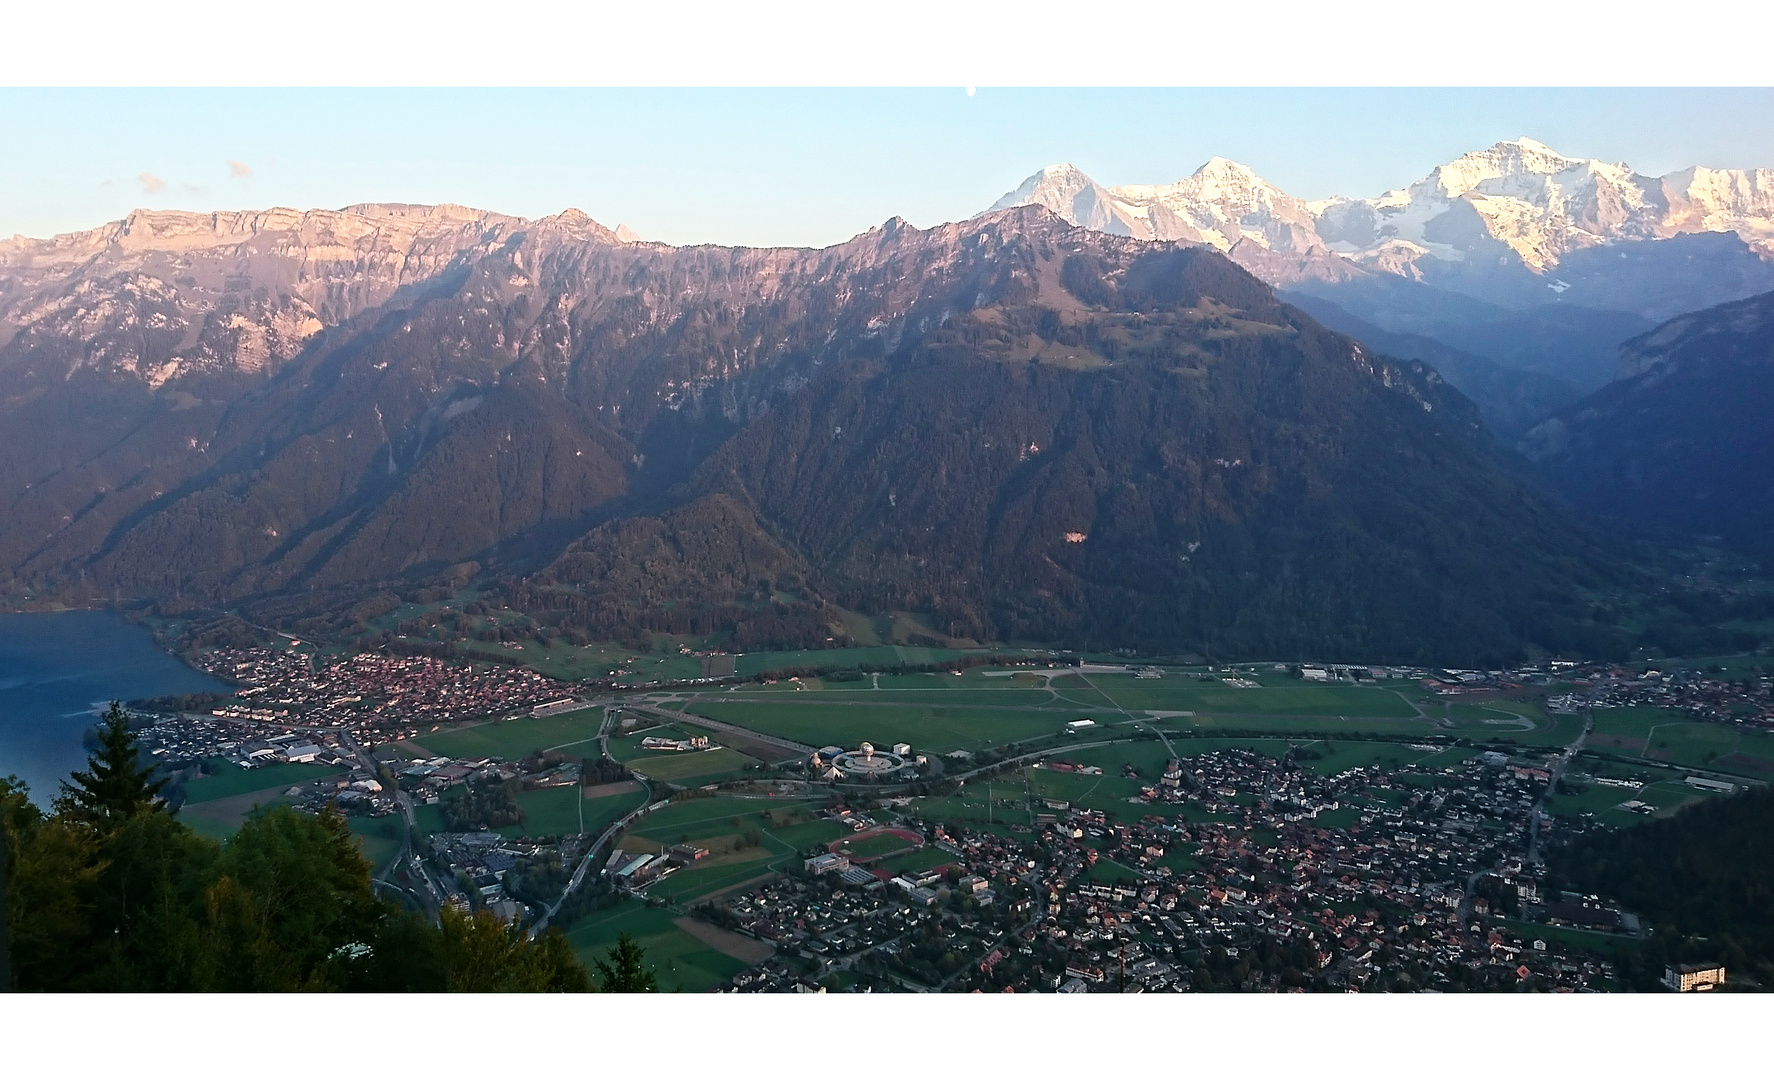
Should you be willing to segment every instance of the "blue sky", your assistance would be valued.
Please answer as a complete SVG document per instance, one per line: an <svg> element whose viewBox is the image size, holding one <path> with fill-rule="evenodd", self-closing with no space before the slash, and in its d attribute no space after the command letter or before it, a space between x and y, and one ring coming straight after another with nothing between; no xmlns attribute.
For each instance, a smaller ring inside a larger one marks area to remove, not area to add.
<svg viewBox="0 0 1774 1080"><path fill-rule="evenodd" d="M1567 154L1622 160L1651 175L1695 164L1774 168L1774 91L1513 89L1015 90L982 87L971 97L962 90L0 90L0 235L45 235L97 225L141 206L192 209L335 206L362 201L455 202L534 217L575 206L610 226L624 221L645 237L675 243L832 244L897 214L922 227L969 216L1046 164L1070 160L1104 184L1169 182L1216 154L1240 160L1292 194L1369 196L1416 179L1437 164L1504 138L1530 135Z"/></svg>

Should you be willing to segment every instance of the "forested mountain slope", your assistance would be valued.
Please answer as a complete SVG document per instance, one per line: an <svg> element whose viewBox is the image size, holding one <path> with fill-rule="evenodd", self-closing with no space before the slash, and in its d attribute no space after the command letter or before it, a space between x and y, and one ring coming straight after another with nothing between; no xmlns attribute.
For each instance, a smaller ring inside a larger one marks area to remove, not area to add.
<svg viewBox="0 0 1774 1080"><path fill-rule="evenodd" d="M1715 536L1764 558L1774 556L1774 293L1678 317L1621 348L1621 378L1527 433L1521 445L1525 453L1542 462L1576 502L1619 520L1679 534Z"/></svg>

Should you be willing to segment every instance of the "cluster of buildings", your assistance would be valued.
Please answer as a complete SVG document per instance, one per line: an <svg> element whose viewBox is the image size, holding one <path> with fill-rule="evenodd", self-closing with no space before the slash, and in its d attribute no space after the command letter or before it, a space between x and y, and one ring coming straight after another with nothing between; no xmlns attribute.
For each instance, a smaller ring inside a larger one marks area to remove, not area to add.
<svg viewBox="0 0 1774 1080"><path fill-rule="evenodd" d="M614 849L607 858L602 871L618 889L640 890L683 867L692 865L710 856L710 850L687 842L671 845L656 853L626 851L621 848Z"/></svg>
<svg viewBox="0 0 1774 1080"><path fill-rule="evenodd" d="M846 750L839 746L826 746L813 753L807 761L807 773L812 779L836 782L908 782L920 778L929 759L923 755L913 756L911 745L902 742L895 744L890 751L878 749L868 742L863 742L855 750Z"/></svg>
<svg viewBox="0 0 1774 1080"><path fill-rule="evenodd" d="M1557 703L1571 712L1580 707L1601 708L1645 706L1683 711L1691 720L1774 727L1774 678L1762 671L1731 674L1688 670L1630 669L1615 665L1596 665L1585 669L1573 680L1576 688Z"/></svg>
<svg viewBox="0 0 1774 1080"><path fill-rule="evenodd" d="M217 717L339 727L365 737L395 738L416 735L423 726L493 714L571 708L574 702L573 688L525 669L500 665L476 665L425 657L401 657L367 653L335 658L312 656L288 648L223 648L199 655L193 663L212 675L240 686L233 700L213 710Z"/></svg>
<svg viewBox="0 0 1774 1080"><path fill-rule="evenodd" d="M172 771L207 759L222 758L242 768L252 768L268 761L288 760L287 751L281 749L294 740L286 739L276 742L266 737L263 729L253 723L205 714L183 713L156 715L152 724L138 733L140 747L167 768ZM337 748L327 747L335 755Z"/></svg>
<svg viewBox="0 0 1774 1080"><path fill-rule="evenodd" d="M334 774L293 786L286 791L297 808L310 812L317 812L330 806L349 816L384 817L396 814L399 808L391 791L385 789L381 781L367 770L357 768L343 774Z"/></svg>
<svg viewBox="0 0 1774 1080"><path fill-rule="evenodd" d="M551 845L508 838L493 830L464 833L441 833L430 836L431 861L438 870L445 901L464 911L477 906L508 922L526 921L533 915L532 907L507 892L507 883L519 867L530 862L547 862L565 867L584 854L588 839L576 836Z"/></svg>
<svg viewBox="0 0 1774 1080"><path fill-rule="evenodd" d="M528 789L568 786L580 783L582 767L578 760L563 760L551 764L549 759L542 759L540 772L526 771L525 765L494 758L465 758L436 757L405 762L397 770L397 780L401 788L411 794L418 803L435 804L445 790L458 784L496 784L518 779Z"/></svg>
<svg viewBox="0 0 1774 1080"><path fill-rule="evenodd" d="M1235 749L1218 749L1175 761L1138 797L1155 811L1121 821L1102 810L1031 801L1028 822L989 828L908 818L946 858L897 874L818 855L804 860L799 876L728 898L722 906L739 931L773 943L798 982L753 977L733 989L794 989L841 970L857 989L939 988L1029 992L1505 989L1567 991L1608 988L1616 976L1608 961L1566 947L1529 920L1633 933L1637 923L1597 898L1544 897L1526 854L1532 811L1549 778L1539 765L1469 759L1447 766L1390 771L1374 765L1321 776L1300 764ZM1587 924L1566 909L1593 912Z"/></svg>

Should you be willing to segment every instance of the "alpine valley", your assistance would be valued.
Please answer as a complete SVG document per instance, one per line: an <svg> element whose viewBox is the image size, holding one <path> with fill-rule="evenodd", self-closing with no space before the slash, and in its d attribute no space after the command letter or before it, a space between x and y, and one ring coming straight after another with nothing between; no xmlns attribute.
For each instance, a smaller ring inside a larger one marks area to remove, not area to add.
<svg viewBox="0 0 1774 1080"><path fill-rule="evenodd" d="M0 587L8 607L103 603L163 614L220 609L306 636L365 639L369 618L470 593L581 640L629 640L654 632L708 635L741 649L842 644L868 619L900 615L929 643L1013 642L1231 657L1305 656L1474 664L1545 652L1744 646L1727 603L1677 590L1605 514L1679 533L1683 513L1644 510L1706 469L1733 469L1691 446L1675 459L1645 444L1722 382L1769 379L1764 293L1774 290L1774 173L1695 169L1654 179L1521 140L1465 157L1378 199L1297 200L1221 158L1172 186L1102 188L1070 166L1045 169L977 218L920 231L897 218L830 249L675 248L604 227L576 210L535 221L448 205L215 213L144 211L90 232L0 243ZM1762 497L1762 518L1722 509L1706 527L1734 543L1766 536L1765 496L1719 480L1703 490L1707 508ZM1768 412L1745 405L1729 453L1766 456Z"/></svg>

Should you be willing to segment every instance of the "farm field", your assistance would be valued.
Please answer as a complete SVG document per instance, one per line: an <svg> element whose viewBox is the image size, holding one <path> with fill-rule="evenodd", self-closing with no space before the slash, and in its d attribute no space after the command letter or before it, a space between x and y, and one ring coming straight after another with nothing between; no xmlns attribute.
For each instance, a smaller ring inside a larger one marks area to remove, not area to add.
<svg viewBox="0 0 1774 1080"><path fill-rule="evenodd" d="M1757 731L1742 731L1732 752L1713 761L1712 768L1744 776L1766 779L1774 779L1774 735Z"/></svg>
<svg viewBox="0 0 1774 1080"><path fill-rule="evenodd" d="M677 914L665 908L649 908L639 901L630 899L610 910L593 913L578 921L567 932L567 938L584 964L594 971L593 961L604 959L620 934L629 933L645 951L645 960L654 969L661 991L706 992L749 966L745 963L708 946L675 924Z"/></svg>
<svg viewBox="0 0 1774 1080"><path fill-rule="evenodd" d="M422 733L410 742L435 755L461 759L488 757L517 760L538 749L560 748L571 756L595 755L595 742L603 716L601 707L556 716L480 723L433 733Z"/></svg>
<svg viewBox="0 0 1774 1080"><path fill-rule="evenodd" d="M1651 729L1659 724L1684 722L1687 718L1679 711L1648 707L1624 707L1609 709L1596 709L1592 711L1594 723L1587 744L1599 748L1635 755L1642 754L1646 748L1645 740Z"/></svg>
<svg viewBox="0 0 1774 1080"><path fill-rule="evenodd" d="M340 774L346 770L311 764L281 763L250 769L243 769L221 758L212 758L205 761L205 767L213 774L197 778L184 785L186 803L199 803L276 788L285 788Z"/></svg>

